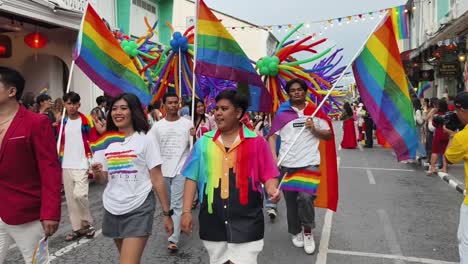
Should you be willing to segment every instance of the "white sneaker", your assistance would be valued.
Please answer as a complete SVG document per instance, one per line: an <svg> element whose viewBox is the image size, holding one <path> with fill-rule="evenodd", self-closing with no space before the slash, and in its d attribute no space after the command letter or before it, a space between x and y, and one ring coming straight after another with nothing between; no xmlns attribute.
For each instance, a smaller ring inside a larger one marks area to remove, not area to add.
<svg viewBox="0 0 468 264"><path fill-rule="evenodd" d="M304 247L304 251L308 254L313 254L316 248L314 238L312 233L304 233L303 235Z"/></svg>
<svg viewBox="0 0 468 264"><path fill-rule="evenodd" d="M299 248L304 247L304 240L303 231L302 231L296 235L293 235L292 238L292 242L294 245L294 246Z"/></svg>
<svg viewBox="0 0 468 264"><path fill-rule="evenodd" d="M268 208L267 211L267 213L271 221L272 221L276 218L277 214L276 209L272 208Z"/></svg>

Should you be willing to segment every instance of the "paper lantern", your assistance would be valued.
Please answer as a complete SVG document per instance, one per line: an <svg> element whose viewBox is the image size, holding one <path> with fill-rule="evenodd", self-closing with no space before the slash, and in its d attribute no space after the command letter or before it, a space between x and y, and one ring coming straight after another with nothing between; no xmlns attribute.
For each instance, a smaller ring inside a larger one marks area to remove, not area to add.
<svg viewBox="0 0 468 264"><path fill-rule="evenodd" d="M35 33L31 33L25 36L24 39L25 44L32 48L37 49L44 48L47 44L48 42L46 37L42 34L38 32L33 32Z"/></svg>

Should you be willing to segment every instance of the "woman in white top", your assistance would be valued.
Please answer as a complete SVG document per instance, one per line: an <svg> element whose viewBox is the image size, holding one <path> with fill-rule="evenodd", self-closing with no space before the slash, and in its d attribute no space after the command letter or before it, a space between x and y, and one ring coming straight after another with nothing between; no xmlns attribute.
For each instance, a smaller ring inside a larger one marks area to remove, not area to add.
<svg viewBox="0 0 468 264"><path fill-rule="evenodd" d="M421 159L425 159L426 157L426 150L422 139L423 133L424 122L421 103L419 98L413 98L412 102L413 106L414 114L414 118L416 126L418 138L419 143L418 141L417 156Z"/></svg>
<svg viewBox="0 0 468 264"><path fill-rule="evenodd" d="M153 189L157 191L164 216L164 223L167 233L172 234L173 224L170 213L168 196L161 170L162 161L157 142L145 134L149 128L141 103L134 94L123 94L113 100L110 107L111 111L107 118L107 131L119 131L125 134L125 141L111 143L106 149L95 153L92 169L98 183L107 184L103 194L104 213L102 227L102 232L104 236L113 238L120 255L120 263L139 263L149 235L151 234L155 209L155 201Z"/></svg>

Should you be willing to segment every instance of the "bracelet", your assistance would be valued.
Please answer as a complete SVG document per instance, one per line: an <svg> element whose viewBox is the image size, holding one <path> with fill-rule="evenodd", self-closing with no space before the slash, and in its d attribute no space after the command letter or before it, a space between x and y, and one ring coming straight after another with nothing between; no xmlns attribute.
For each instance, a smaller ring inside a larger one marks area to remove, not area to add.
<svg viewBox="0 0 468 264"><path fill-rule="evenodd" d="M184 211L183 210L182 215L188 213L192 214L191 213L191 211Z"/></svg>

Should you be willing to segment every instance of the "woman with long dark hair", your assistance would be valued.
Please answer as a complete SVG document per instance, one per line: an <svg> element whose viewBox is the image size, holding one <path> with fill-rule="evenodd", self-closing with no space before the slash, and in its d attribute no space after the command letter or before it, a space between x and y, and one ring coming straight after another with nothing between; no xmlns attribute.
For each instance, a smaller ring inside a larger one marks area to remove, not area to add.
<svg viewBox="0 0 468 264"><path fill-rule="evenodd" d="M152 231L155 208L155 199L153 189L157 191L164 215L164 224L167 232L171 234L173 230L173 223L170 215L168 195L161 170L161 158L158 143L145 133L150 129L140 101L134 94L124 93L113 100L110 107L110 112L107 117L107 131L119 131L125 135L125 141L111 143L106 149L95 153L92 169L98 183L106 185L103 196L104 213L102 227L102 235L113 238L120 255L120 263L139 263L148 238Z"/></svg>
<svg viewBox="0 0 468 264"><path fill-rule="evenodd" d="M194 124L193 124L196 130L196 134L195 139L199 139L202 135L214 129L216 129L216 124L213 118L207 115L206 114L206 108L204 102L197 98L195 100L195 109Z"/></svg>
<svg viewBox="0 0 468 264"><path fill-rule="evenodd" d="M272 201L276 203L279 199L278 180L279 173L266 140L239 122L245 113L248 106L248 100L234 90L227 90L220 93L216 98L215 116L218 129L207 133L197 141L191 154L184 167L182 174L187 178L185 183L183 212L181 224L183 232L190 233L192 229L192 220L191 205L198 186L201 204L199 215L199 235L210 257L210 263L215 264L221 263L252 264L257 263L257 257L263 248L264 226L262 190L261 184L264 184Z"/></svg>
<svg viewBox="0 0 468 264"><path fill-rule="evenodd" d="M340 120L344 121L343 122L343 139L341 143L341 147L344 149L353 149L357 147L357 142L356 131L353 114L353 111L350 104L347 101L343 106L343 112L340 117Z"/></svg>

